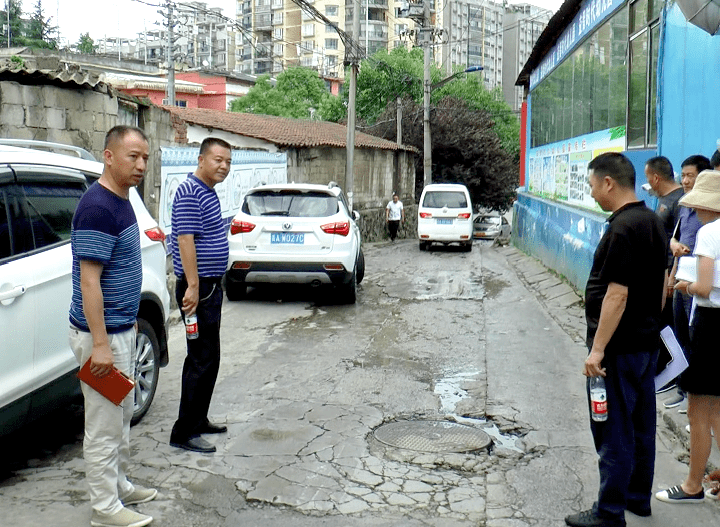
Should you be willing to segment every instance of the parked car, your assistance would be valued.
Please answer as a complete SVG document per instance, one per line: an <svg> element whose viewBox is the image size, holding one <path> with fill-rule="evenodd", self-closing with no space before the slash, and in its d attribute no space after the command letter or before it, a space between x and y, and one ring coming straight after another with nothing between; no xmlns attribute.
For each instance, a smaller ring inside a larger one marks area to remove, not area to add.
<svg viewBox="0 0 720 527"><path fill-rule="evenodd" d="M476 239L494 239L499 237L503 238L510 237L511 227L507 219L498 212L494 212L481 213L476 216L473 221L473 237Z"/></svg>
<svg viewBox="0 0 720 527"><path fill-rule="evenodd" d="M70 240L72 218L77 204L90 182L98 179L104 167L87 152L75 149L82 157L44 151L32 147L48 148L49 143L29 141L26 147L6 146L0 141L0 325L5 335L0 344L0 435L9 433L52 410L58 408L79 394L78 365L68 340L72 258ZM168 363L167 334L171 299L166 285L166 252L163 232L149 214L135 189L131 189L130 198L140 227L143 265L142 296L138 320L138 326L134 423L142 418L152 403L159 377L159 368Z"/></svg>
<svg viewBox="0 0 720 527"><path fill-rule="evenodd" d="M418 207L418 234L420 250L425 250L434 242L446 244L458 243L468 252L472 250L473 237L472 212L472 205L469 193L466 187L460 184L429 184L423 190Z"/></svg>
<svg viewBox="0 0 720 527"><path fill-rule="evenodd" d="M259 186L249 190L245 196L240 210L231 223L229 235L229 262L226 277L226 293L229 300L239 300L245 298L248 285L287 283L334 286L341 302L353 304L356 300L356 286L363 280L365 265L358 225L359 213L351 211L341 188L332 182L327 185L289 183Z"/></svg>

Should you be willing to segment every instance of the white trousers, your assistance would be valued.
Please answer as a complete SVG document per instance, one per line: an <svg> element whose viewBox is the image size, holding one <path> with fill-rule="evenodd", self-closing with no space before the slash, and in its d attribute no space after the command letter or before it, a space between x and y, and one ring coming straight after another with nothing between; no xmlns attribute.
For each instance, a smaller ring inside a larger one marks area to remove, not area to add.
<svg viewBox="0 0 720 527"><path fill-rule="evenodd" d="M128 495L134 491L134 487L127 478L130 454L129 440L130 436L130 424L133 413L134 398L132 389L119 407L115 405L95 390L81 382L81 387L84 397L85 419L85 431L83 447L91 505L97 512L105 514L114 514L123 508L120 498ZM132 378L136 359L136 331L132 328L121 333L108 335L116 367ZM69 339L71 348L81 366L91 357L93 344L91 334L71 327Z"/></svg>

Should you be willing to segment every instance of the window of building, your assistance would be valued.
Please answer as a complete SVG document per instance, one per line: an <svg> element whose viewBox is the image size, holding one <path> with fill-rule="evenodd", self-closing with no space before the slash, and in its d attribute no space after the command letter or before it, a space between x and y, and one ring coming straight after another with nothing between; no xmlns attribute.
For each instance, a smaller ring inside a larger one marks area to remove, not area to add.
<svg viewBox="0 0 720 527"><path fill-rule="evenodd" d="M338 16L338 6L336 5L326 5L325 8L325 15L334 17Z"/></svg>
<svg viewBox="0 0 720 527"><path fill-rule="evenodd" d="M180 107L187 107L187 100L182 100L176 99L175 102L175 106ZM169 105L169 99L163 99L162 104L165 105Z"/></svg>
<svg viewBox="0 0 720 527"><path fill-rule="evenodd" d="M283 0L272 0L271 5L272 8L275 9L281 9L283 6Z"/></svg>
<svg viewBox="0 0 720 527"><path fill-rule="evenodd" d="M628 80L628 68L626 61L628 54L628 9L626 5L601 26L577 49L532 90L531 144L535 147L594 132L626 125L626 107ZM642 46L639 40L636 48Z"/></svg>
<svg viewBox="0 0 720 527"><path fill-rule="evenodd" d="M337 50L338 48L338 39L325 39L325 47L326 49Z"/></svg>
<svg viewBox="0 0 720 527"><path fill-rule="evenodd" d="M627 120L627 149L657 146L656 103L656 83L659 40L660 35L658 18L663 3L659 0L637 0L630 4L630 49Z"/></svg>
<svg viewBox="0 0 720 527"><path fill-rule="evenodd" d="M307 24L303 24L302 27L302 35L303 37L314 36L314 27L315 27L313 23L309 23Z"/></svg>

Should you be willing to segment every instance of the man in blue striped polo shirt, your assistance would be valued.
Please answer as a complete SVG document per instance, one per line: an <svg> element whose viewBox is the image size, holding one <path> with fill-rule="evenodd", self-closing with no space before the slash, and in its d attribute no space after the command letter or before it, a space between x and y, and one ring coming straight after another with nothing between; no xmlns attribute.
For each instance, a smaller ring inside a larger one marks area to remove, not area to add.
<svg viewBox="0 0 720 527"><path fill-rule="evenodd" d="M104 170L99 180L88 189L81 199L73 217L71 239L73 261L72 270L72 298L70 308L70 345L81 366L89 361L91 374L104 378L115 366L132 379L136 360L136 321L141 297L142 263L139 228L129 197L130 188L141 183L146 170L149 151L147 138L141 129L117 125L106 134L104 153ZM85 384L81 383L85 404L85 433L83 446L92 512L90 523L93 527L145 526L152 522L152 517L132 511L124 506L153 500L158 491L134 485L127 479L130 453L129 441L134 402L132 390L119 407Z"/></svg>
<svg viewBox="0 0 720 527"><path fill-rule="evenodd" d="M178 186L173 202L171 221L171 242L174 271L177 277L176 298L184 318L193 314L197 315L198 339L187 339L187 355L183 366L181 399L178 418L171 432L170 445L197 452L212 453L217 448L200 435L226 432L227 426L209 423L208 412L219 369L220 357L220 326L222 299L221 280L227 266L229 251L226 227L222 219L220 202L213 187L227 178L231 163L231 147L225 140L210 137L202 142L196 171Z"/></svg>

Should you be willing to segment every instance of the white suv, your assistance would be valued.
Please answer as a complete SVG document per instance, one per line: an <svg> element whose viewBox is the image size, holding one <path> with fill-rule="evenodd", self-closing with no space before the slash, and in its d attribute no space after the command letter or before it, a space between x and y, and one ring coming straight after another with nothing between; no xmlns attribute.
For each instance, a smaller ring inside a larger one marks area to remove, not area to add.
<svg viewBox="0 0 720 527"><path fill-rule="evenodd" d="M435 241L446 245L450 243L458 243L468 252L472 250L473 238L472 206L468 189L462 184L429 184L423 190L418 207L418 234L420 250L425 250Z"/></svg>
<svg viewBox="0 0 720 527"><path fill-rule="evenodd" d="M339 187L332 182L326 186L314 184L277 184L254 187L245 195L241 209L232 221L229 236L229 263L226 278L226 292L229 300L238 300L245 297L248 285L279 283L322 285L334 285L342 303L356 303L356 287L363 279L365 266L359 229L356 223L360 216L356 211L351 211L344 195Z"/></svg>
<svg viewBox="0 0 720 527"><path fill-rule="evenodd" d="M54 145L67 150L77 150L82 157L43 151L54 146L46 142L25 141L27 148L15 147L18 143L0 139L0 323L4 336L0 343L0 435L9 433L49 411L60 407L70 398L80 393L76 375L78 365L68 342L72 255L70 243L71 223L76 206L89 183L98 179L104 167L87 152L62 145ZM138 359L135 369L136 381L134 423L147 412L156 391L160 367L168 363L167 336L170 302L166 278L166 252L163 233L148 212L136 190L132 188L130 197L140 228L143 266L142 296L138 320Z"/></svg>

